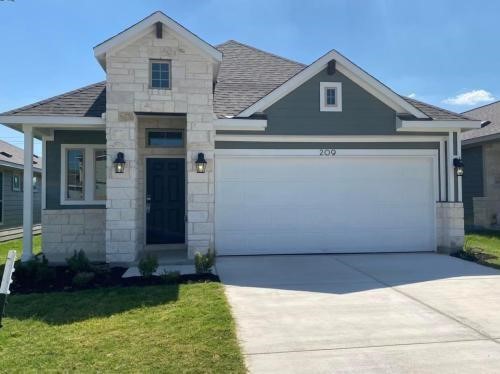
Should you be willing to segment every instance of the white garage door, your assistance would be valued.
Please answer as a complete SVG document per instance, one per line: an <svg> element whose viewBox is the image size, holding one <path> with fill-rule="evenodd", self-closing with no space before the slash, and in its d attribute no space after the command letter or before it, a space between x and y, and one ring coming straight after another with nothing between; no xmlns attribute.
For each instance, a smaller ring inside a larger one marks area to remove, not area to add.
<svg viewBox="0 0 500 374"><path fill-rule="evenodd" d="M366 151L338 150L336 157L321 157L316 155L320 152L307 150L285 152L261 151L243 155L229 155L230 151L222 150L216 154L216 186L215 233L216 249L219 255L275 254L300 253L346 253L369 252L420 251L435 250L435 216L434 157L427 151L391 151Z"/></svg>

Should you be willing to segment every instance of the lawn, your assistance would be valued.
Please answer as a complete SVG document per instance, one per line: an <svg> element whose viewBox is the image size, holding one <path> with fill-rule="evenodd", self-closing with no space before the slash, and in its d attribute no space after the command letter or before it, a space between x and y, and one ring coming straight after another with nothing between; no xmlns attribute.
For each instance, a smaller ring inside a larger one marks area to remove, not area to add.
<svg viewBox="0 0 500 374"><path fill-rule="evenodd" d="M7 254L9 250L15 249L17 252L17 258L19 259L22 253L22 239L17 239L4 242L0 242L0 265L5 263ZM33 250L35 254L39 253L41 250L41 235L34 235L33 238Z"/></svg>
<svg viewBox="0 0 500 374"><path fill-rule="evenodd" d="M480 262L493 267L500 268L500 232L496 231L483 231L479 232L471 232L466 235L464 249L473 252Z"/></svg>
<svg viewBox="0 0 500 374"><path fill-rule="evenodd" d="M113 288L72 292L61 292L44 294L10 295L3 327L0 331L0 359L2 372L32 372L45 371L68 372L111 372L220 373L244 373L245 368L235 335L234 325L222 287L219 283L192 283L194 284Z"/></svg>

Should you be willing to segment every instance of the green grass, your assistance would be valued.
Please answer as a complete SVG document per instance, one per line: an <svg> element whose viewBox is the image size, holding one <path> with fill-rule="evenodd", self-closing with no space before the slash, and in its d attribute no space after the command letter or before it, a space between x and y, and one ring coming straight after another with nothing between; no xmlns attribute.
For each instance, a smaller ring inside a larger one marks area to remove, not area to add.
<svg viewBox="0 0 500 374"><path fill-rule="evenodd" d="M157 286L103 289L75 292L21 295L10 295L3 327L0 331L0 372L69 372L111 372L218 373L244 373L245 368L235 335L234 325L222 287L219 283L196 283L177 286Z"/></svg>
<svg viewBox="0 0 500 374"><path fill-rule="evenodd" d="M0 242L0 265L5 264L7 254L9 250L15 249L17 252L17 258L19 259L22 253L22 239L15 239L8 241L4 242ZM33 248L34 254L40 253L41 249L41 235L34 235L33 238Z"/></svg>
<svg viewBox="0 0 500 374"><path fill-rule="evenodd" d="M479 232L473 232L466 234L464 249L477 253L476 257L479 256L480 262L493 267L500 268L500 232L494 231L483 231Z"/></svg>

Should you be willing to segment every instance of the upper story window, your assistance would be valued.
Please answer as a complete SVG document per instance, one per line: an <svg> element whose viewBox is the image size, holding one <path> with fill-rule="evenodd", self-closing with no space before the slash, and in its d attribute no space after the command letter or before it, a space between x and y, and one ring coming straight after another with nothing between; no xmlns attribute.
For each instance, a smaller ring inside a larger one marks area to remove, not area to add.
<svg viewBox="0 0 500 374"><path fill-rule="evenodd" d="M342 111L342 82L320 82L320 111L334 111L338 112Z"/></svg>
<svg viewBox="0 0 500 374"><path fill-rule="evenodd" d="M154 89L171 89L171 61L167 60L150 60L150 87Z"/></svg>

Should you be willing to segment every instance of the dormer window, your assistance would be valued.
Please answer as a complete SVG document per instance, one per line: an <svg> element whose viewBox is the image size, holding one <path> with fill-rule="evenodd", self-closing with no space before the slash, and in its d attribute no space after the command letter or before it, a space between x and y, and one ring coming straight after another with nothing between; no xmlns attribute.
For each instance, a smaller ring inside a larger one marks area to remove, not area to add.
<svg viewBox="0 0 500 374"><path fill-rule="evenodd" d="M342 82L320 82L320 111L333 111L338 112L342 111Z"/></svg>
<svg viewBox="0 0 500 374"><path fill-rule="evenodd" d="M155 89L171 89L171 61L167 60L150 60L150 88Z"/></svg>

